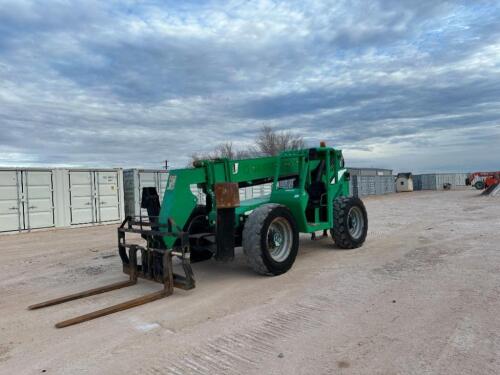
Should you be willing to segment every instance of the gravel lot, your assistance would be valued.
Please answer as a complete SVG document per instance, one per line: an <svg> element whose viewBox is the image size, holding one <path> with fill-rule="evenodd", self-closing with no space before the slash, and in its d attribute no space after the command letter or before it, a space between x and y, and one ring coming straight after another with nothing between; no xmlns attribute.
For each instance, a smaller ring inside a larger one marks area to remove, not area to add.
<svg viewBox="0 0 500 375"><path fill-rule="evenodd" d="M55 322L157 290L158 284L142 281L136 286L36 311L27 311L26 306L43 300L125 279L116 250L116 226L67 229L1 236L0 295L0 374L11 374L371 374L500 374L500 198L477 197L476 190L406 193L365 199L370 221L369 235L365 246L356 250L340 250L328 239L312 242L304 235L297 261L290 273L274 278L256 275L247 267L240 251L235 262L226 264L210 261L193 265L198 287L191 291L176 290L173 296L139 307L65 329L54 329Z"/></svg>

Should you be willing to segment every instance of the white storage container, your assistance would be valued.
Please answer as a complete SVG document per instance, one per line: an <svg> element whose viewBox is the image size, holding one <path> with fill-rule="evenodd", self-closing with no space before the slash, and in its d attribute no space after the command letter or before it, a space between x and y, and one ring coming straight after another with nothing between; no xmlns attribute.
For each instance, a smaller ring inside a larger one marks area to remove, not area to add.
<svg viewBox="0 0 500 375"><path fill-rule="evenodd" d="M122 169L66 169L0 168L0 232L13 231L21 231L41 228L60 227L67 227L76 225L120 222L124 217L123 204Z"/></svg>
<svg viewBox="0 0 500 375"><path fill-rule="evenodd" d="M55 224L53 190L53 176L51 170L35 169L0 169L0 231L26 230L38 228L53 227Z"/></svg>

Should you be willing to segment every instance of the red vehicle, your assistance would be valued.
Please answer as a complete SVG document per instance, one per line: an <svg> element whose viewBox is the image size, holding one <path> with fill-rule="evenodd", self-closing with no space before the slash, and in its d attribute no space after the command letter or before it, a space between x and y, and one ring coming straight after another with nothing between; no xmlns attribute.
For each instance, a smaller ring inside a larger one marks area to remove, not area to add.
<svg viewBox="0 0 500 375"><path fill-rule="evenodd" d="M470 185L474 186L478 190L486 189L493 185L500 184L500 171L495 172L476 172L472 173L467 177L466 181L466 185Z"/></svg>

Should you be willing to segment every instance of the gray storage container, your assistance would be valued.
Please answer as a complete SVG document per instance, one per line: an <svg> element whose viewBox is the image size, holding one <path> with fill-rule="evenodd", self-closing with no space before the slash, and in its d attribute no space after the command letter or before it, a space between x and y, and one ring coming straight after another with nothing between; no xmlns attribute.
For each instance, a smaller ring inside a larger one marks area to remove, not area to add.
<svg viewBox="0 0 500 375"><path fill-rule="evenodd" d="M353 176L392 176L394 172L390 169L378 168L348 168L348 172Z"/></svg>
<svg viewBox="0 0 500 375"><path fill-rule="evenodd" d="M468 175L467 173L436 173L434 174L428 174L414 175L414 190L443 190L446 183L451 185L451 189L464 188L466 179Z"/></svg>
<svg viewBox="0 0 500 375"><path fill-rule="evenodd" d="M144 187L155 187L160 197L160 202L162 201L168 177L167 170L138 169L129 169L123 171L124 183L125 215L130 216L137 216L141 215L146 216L148 213L140 208L142 196L142 191Z"/></svg>
<svg viewBox="0 0 500 375"><path fill-rule="evenodd" d="M413 183L414 191L418 190L422 190L422 182L421 175L413 175Z"/></svg>
<svg viewBox="0 0 500 375"><path fill-rule="evenodd" d="M383 194L394 193L395 189L394 182L394 176L390 175L371 176L367 176L351 175L350 187L351 193L354 196L383 195Z"/></svg>

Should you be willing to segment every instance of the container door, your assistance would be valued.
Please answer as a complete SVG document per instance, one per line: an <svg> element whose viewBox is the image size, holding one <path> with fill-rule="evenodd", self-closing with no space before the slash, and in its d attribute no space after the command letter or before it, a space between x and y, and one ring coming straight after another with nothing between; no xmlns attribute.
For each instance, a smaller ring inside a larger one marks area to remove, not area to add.
<svg viewBox="0 0 500 375"><path fill-rule="evenodd" d="M71 224L83 224L95 222L94 189L93 188L93 172L87 171L70 171L69 174L70 202Z"/></svg>
<svg viewBox="0 0 500 375"><path fill-rule="evenodd" d="M8 170L0 171L0 232L18 230L24 229L23 209L20 201L22 192L21 177L21 172Z"/></svg>
<svg viewBox="0 0 500 375"><path fill-rule="evenodd" d="M95 185L97 194L96 199L97 202L98 222L120 221L120 204L118 182L118 172L114 171L99 171L95 173Z"/></svg>
<svg viewBox="0 0 500 375"><path fill-rule="evenodd" d="M53 227L54 223L53 185L52 172L50 171L23 171L24 210L25 218L25 229L31 229Z"/></svg>

